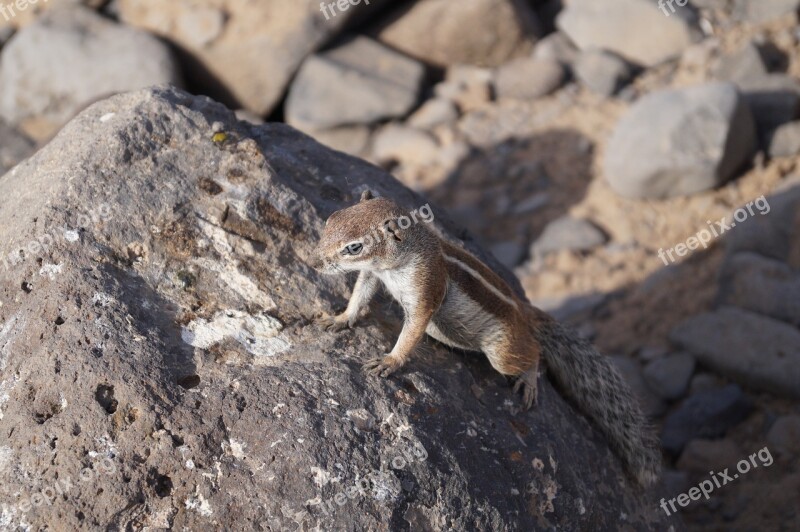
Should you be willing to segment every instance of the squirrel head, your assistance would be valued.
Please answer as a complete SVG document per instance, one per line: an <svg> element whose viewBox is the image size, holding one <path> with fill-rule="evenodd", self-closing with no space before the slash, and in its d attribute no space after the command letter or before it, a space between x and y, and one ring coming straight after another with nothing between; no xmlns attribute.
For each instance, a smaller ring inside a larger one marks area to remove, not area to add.
<svg viewBox="0 0 800 532"><path fill-rule="evenodd" d="M387 198L374 198L369 190L363 192L359 202L353 206L334 212L327 220L322 237L317 248L313 267L324 273L332 274L365 270L382 270L394 268L399 263L410 238L421 229L415 229L417 217L422 217L415 211L409 214Z"/></svg>

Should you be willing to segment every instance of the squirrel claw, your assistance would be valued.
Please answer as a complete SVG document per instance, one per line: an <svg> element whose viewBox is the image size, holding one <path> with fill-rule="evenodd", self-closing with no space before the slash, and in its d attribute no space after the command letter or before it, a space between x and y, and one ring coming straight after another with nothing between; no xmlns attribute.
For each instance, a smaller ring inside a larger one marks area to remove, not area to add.
<svg viewBox="0 0 800 532"><path fill-rule="evenodd" d="M363 365L363 369L368 373L372 375L387 378L403 365L398 362L391 356L388 355L383 357L377 357L369 360Z"/></svg>
<svg viewBox="0 0 800 532"><path fill-rule="evenodd" d="M343 319L337 316L335 317L327 317L319 319L318 322L319 324L324 330L332 332L338 332L343 330L354 325L350 321L345 318Z"/></svg>
<svg viewBox="0 0 800 532"><path fill-rule="evenodd" d="M523 374L517 380L513 388L513 392L516 394L522 388L523 399L523 403L525 407L525 410L529 410L534 405L538 406L538 384L536 377L530 378L527 374Z"/></svg>

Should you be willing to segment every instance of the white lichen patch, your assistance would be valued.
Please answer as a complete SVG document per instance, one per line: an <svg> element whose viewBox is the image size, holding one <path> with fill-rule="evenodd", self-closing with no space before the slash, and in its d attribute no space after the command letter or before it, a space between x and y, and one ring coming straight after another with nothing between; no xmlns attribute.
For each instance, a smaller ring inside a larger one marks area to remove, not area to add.
<svg viewBox="0 0 800 532"><path fill-rule="evenodd" d="M213 514L213 510L209 502L204 497L200 491L199 486L197 486L194 495L186 500L184 504L186 509L194 511L205 517L209 517Z"/></svg>
<svg viewBox="0 0 800 532"><path fill-rule="evenodd" d="M93 294L91 301L93 305L103 307L103 308L107 307L114 301L113 297L103 292L97 292Z"/></svg>
<svg viewBox="0 0 800 532"><path fill-rule="evenodd" d="M43 276L47 276L51 281L55 279L57 275L61 274L63 268L63 264L59 263L60 264L46 264L41 267L39 271L39 275Z"/></svg>
<svg viewBox="0 0 800 532"><path fill-rule="evenodd" d="M0 371L5 369L12 345L20 329L24 328L24 321L21 322L20 327L15 328L20 314L16 314L3 324L0 330Z"/></svg>
<svg viewBox="0 0 800 532"><path fill-rule="evenodd" d="M223 450L226 454L230 455L237 459L244 459L246 456L244 452L247 446L246 443L237 441L232 438L229 438L229 441L223 441L221 445Z"/></svg>
<svg viewBox="0 0 800 532"><path fill-rule="evenodd" d="M65 240L68 242L73 243L78 241L80 237L78 231L68 229L63 231L63 235Z"/></svg>
<svg viewBox="0 0 800 532"><path fill-rule="evenodd" d="M285 340L278 336L284 326L276 319L267 315L253 316L243 312L231 310L216 313L210 321L200 318L193 321L182 329L182 340L188 344L203 349L209 348L227 338L231 338L237 341L251 354L257 357L273 357L289 349L291 345Z"/></svg>
<svg viewBox="0 0 800 532"><path fill-rule="evenodd" d="M4 419L3 418L3 408L10 398L9 394L15 386L19 379L16 375L13 378L7 381L0 382L0 420Z"/></svg>
<svg viewBox="0 0 800 532"><path fill-rule="evenodd" d="M13 461L13 452L11 448L6 446L0 446L0 471L4 471Z"/></svg>
<svg viewBox="0 0 800 532"><path fill-rule="evenodd" d="M100 117L99 121L102 123L108 122L110 120L117 114L113 112L109 112Z"/></svg>
<svg viewBox="0 0 800 532"><path fill-rule="evenodd" d="M229 234L219 227L201 220L199 225L211 246L221 257L220 262L204 258L199 258L192 261L193 264L217 274L219 279L246 302L258 305L265 310L275 310L276 305L270 296L261 290L255 282L238 270L239 262L236 258L232 247L228 242Z"/></svg>
<svg viewBox="0 0 800 532"><path fill-rule="evenodd" d="M331 479L331 475L325 470L315 466L311 466L311 471L313 475L313 482L317 487L321 488L330 483Z"/></svg>

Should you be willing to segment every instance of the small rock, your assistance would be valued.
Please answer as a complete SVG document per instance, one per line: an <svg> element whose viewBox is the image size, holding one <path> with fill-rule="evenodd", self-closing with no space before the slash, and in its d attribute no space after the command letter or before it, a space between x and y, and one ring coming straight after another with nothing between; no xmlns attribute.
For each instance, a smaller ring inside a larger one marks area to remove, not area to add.
<svg viewBox="0 0 800 532"><path fill-rule="evenodd" d="M592 294L577 296L566 296L546 298L540 298L531 300L532 304L550 314L559 321L565 321L579 317L590 315L595 309L603 304L607 299L607 295L602 293L592 293Z"/></svg>
<svg viewBox="0 0 800 532"><path fill-rule="evenodd" d="M432 163L437 159L438 151L438 146L434 138L428 133L402 125L390 124L378 130L373 139L373 154L376 160L382 163L398 162L415 165L424 165Z"/></svg>
<svg viewBox="0 0 800 532"><path fill-rule="evenodd" d="M664 488L664 493L668 494L671 496L686 492L690 487L689 480L689 476L685 471L664 470L661 477Z"/></svg>
<svg viewBox="0 0 800 532"><path fill-rule="evenodd" d="M699 438L715 438L723 436L728 430L742 421L749 415L753 408L751 401L746 397L738 385L732 384L723 388L700 392L691 396L686 400L675 410L669 414L665 420L662 433L662 442L664 449L675 455L679 454L689 441Z"/></svg>
<svg viewBox="0 0 800 532"><path fill-rule="evenodd" d="M531 249L531 255L541 255L560 250L583 251L588 251L606 243L607 239L606 235L589 221L573 218L567 215L557 219L547 225L540 236L533 245Z"/></svg>
<svg viewBox="0 0 800 532"><path fill-rule="evenodd" d="M656 3L648 0L607 0L603 2L592 0L571 0L557 17L557 25L582 51L594 48L608 50L618 54L631 62L645 66L653 66L679 55L693 40L694 33L690 10L679 8L670 16L666 16Z"/></svg>
<svg viewBox="0 0 800 532"><path fill-rule="evenodd" d="M767 198L759 198L755 204L757 211L763 215L749 218L746 223L737 224L735 231L726 234L726 251L729 256L742 251L749 251L784 262L796 269L800 269L800 219L796 216L800 209L800 188L789 181L788 188Z"/></svg>
<svg viewBox="0 0 800 532"><path fill-rule="evenodd" d="M699 392L707 391L719 387L719 378L711 373L699 373L692 377L689 388L689 393L693 395Z"/></svg>
<svg viewBox="0 0 800 532"><path fill-rule="evenodd" d="M769 143L769 153L770 157L790 157L800 154L800 120L782 125L775 130Z"/></svg>
<svg viewBox="0 0 800 532"><path fill-rule="evenodd" d="M532 55L535 59L557 61L565 66L572 65L578 56L579 52L567 35L560 31L556 31L537 42Z"/></svg>
<svg viewBox="0 0 800 532"><path fill-rule="evenodd" d="M769 74L767 66L759 49L754 42L750 42L734 53L721 57L714 70L714 77L719 80L731 82L736 84L741 88L746 88L755 84Z"/></svg>
<svg viewBox="0 0 800 532"><path fill-rule="evenodd" d="M424 80L425 72L423 65L365 37L357 37L335 48L311 56L303 63L292 84L286 101L286 119L290 125L306 131L326 129L342 125L369 124L385 119L405 116L415 105Z"/></svg>
<svg viewBox="0 0 800 532"><path fill-rule="evenodd" d="M681 323L670 332L670 340L697 357L699 362L724 375L757 389L793 398L800 398L800 331L790 325L747 311L732 307L724 307L716 311L689 318Z"/></svg>
<svg viewBox="0 0 800 532"><path fill-rule="evenodd" d="M790 122L797 118L800 107L800 82L790 76L782 74L772 74L753 82L744 91L744 98L751 109L756 123L761 141L766 147L774 131L783 124Z"/></svg>
<svg viewBox="0 0 800 532"><path fill-rule="evenodd" d="M677 353L650 362L644 369L644 376L647 383L654 392L666 400L675 400L683 396L686 392L695 367L695 359L688 353Z"/></svg>
<svg viewBox="0 0 800 532"><path fill-rule="evenodd" d="M779 452L796 455L800 455L800 415L788 415L777 419L770 429L767 435L767 440L770 446Z"/></svg>
<svg viewBox="0 0 800 532"><path fill-rule="evenodd" d="M662 346L647 346L640 349L638 353L638 357L645 363L650 362L663 357L667 355L669 351L666 347Z"/></svg>
<svg viewBox="0 0 800 532"><path fill-rule="evenodd" d="M588 50L580 54L574 65L575 75L581 83L594 92L607 97L611 96L621 89L630 79L632 75L631 69L625 61L612 53L600 50Z"/></svg>
<svg viewBox="0 0 800 532"><path fill-rule="evenodd" d="M491 246L490 250L500 263L509 268L513 268L520 264L524 256L525 251L525 247L514 241L507 242L502 242Z"/></svg>
<svg viewBox="0 0 800 532"><path fill-rule="evenodd" d="M495 93L498 99L533 100L551 93L561 86L565 77L564 69L561 64L554 60L527 58L519 58L504 65L497 70L494 83Z"/></svg>
<svg viewBox="0 0 800 532"><path fill-rule="evenodd" d="M411 126L420 129L431 129L439 125L454 123L458 118L458 111L455 105L449 100L442 98L434 98L426 102L409 118L408 123Z"/></svg>
<svg viewBox="0 0 800 532"><path fill-rule="evenodd" d="M794 270L786 264L754 253L742 252L727 258L721 269L717 303L725 305L732 305L762 314L800 327L800 273Z"/></svg>
<svg viewBox="0 0 800 532"><path fill-rule="evenodd" d="M457 64L466 64L482 66L497 66L513 58L528 54L536 41L535 35L539 24L535 13L529 4L508 0L471 0L467 2L453 2L449 0L422 0L396 10L376 35L379 40L397 50L431 64L442 67ZM480 31L466 30L480 27Z"/></svg>
<svg viewBox="0 0 800 532"><path fill-rule="evenodd" d="M437 97L451 101L456 104L461 111L466 112L481 107L492 99L491 81L492 77L492 70L464 65L456 65L448 69L445 80L434 87L434 93Z"/></svg>
<svg viewBox="0 0 800 532"><path fill-rule="evenodd" d="M157 84L181 84L180 70L168 46L148 33L116 23L80 6L71 6L48 11L32 24L19 31L4 48L0 65L0 115L11 124L18 125L25 121L35 121L38 127L37 136L48 137L87 105L100 98Z"/></svg>
<svg viewBox="0 0 800 532"><path fill-rule="evenodd" d="M666 410L666 405L659 397L652 393L646 384L640 365L634 360L625 356L618 355L609 357L631 388L635 396L639 399L643 412L649 417L656 417L662 415Z"/></svg>
<svg viewBox="0 0 800 532"><path fill-rule="evenodd" d="M735 87L727 83L713 83L684 89L656 91L640 99L618 123L608 145L605 162L605 174L612 188L622 196L637 198L663 198L691 194L712 188L725 182L750 159L757 147L756 132L752 114Z"/></svg>
<svg viewBox="0 0 800 532"><path fill-rule="evenodd" d="M735 0L734 7L734 16L739 19L743 19L755 23L760 23L779 18L797 12L800 7L800 0L760 0L756 1L748 0Z"/></svg>
<svg viewBox="0 0 800 532"><path fill-rule="evenodd" d="M741 457L742 452L736 443L728 439L716 440L695 439L689 442L684 449L676 465L680 470L692 473L699 473L704 474L711 470L721 471L736 464Z"/></svg>

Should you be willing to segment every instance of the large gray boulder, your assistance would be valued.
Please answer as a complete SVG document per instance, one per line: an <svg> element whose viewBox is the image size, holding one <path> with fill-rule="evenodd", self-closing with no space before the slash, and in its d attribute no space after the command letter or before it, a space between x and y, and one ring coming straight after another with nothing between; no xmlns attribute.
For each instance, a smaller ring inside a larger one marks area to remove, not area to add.
<svg viewBox="0 0 800 532"><path fill-rule="evenodd" d="M736 88L730 83L710 83L689 88L662 90L649 94L637 102L617 124L607 147L604 167L606 177L614 190L623 196L638 198L662 198L691 194L709 189L726 182L751 158L757 147L756 131L752 114Z"/></svg>
<svg viewBox="0 0 800 532"><path fill-rule="evenodd" d="M3 258L15 264L0 271L0 434L0 521L6 528L117 529L294 529L395 530L669 529L670 524L653 498L624 479L620 465L599 434L544 381L538 407L525 414L507 384L481 357L459 354L432 344L393 379L367 378L360 364L391 346L402 321L396 308L378 304L358 328L337 334L322 332L311 320L344 307L350 284L343 278L321 276L307 265L328 214L352 202L367 187L412 209L425 202L380 169L324 147L285 125L250 126L219 104L169 87L116 96L94 105L65 127L49 145L0 180L0 224ZM436 208L436 228L450 239L456 230ZM486 258L519 289L509 272Z"/></svg>
<svg viewBox="0 0 800 532"><path fill-rule="evenodd" d="M90 103L115 93L133 90L164 83L180 84L181 77L179 68L167 46L156 38L144 32L112 22L87 8L73 6L49 11L31 25L18 32L3 49L0 60L0 116L11 124L23 126L26 130L39 137L46 138Z"/></svg>
<svg viewBox="0 0 800 532"><path fill-rule="evenodd" d="M676 7L676 12L667 17L655 1L648 0L609 0L601 2L594 0L571 0L560 13L557 19L557 25L580 49L586 50L594 48L612 51L630 61L643 66L653 66L676 57L694 41L695 35L692 13L687 7Z"/></svg>

